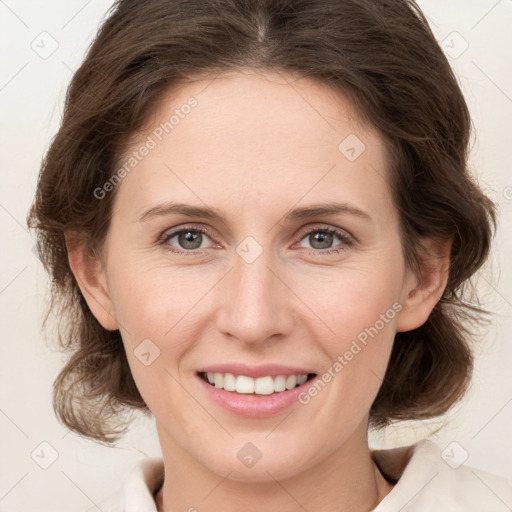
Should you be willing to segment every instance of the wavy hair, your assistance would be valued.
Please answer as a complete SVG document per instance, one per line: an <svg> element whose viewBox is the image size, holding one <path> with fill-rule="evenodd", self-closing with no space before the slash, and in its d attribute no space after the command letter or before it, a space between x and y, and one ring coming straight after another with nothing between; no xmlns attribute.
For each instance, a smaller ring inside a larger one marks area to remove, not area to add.
<svg viewBox="0 0 512 512"><path fill-rule="evenodd" d="M54 383L53 405L59 420L75 432L107 444L117 441L130 423L121 413L136 409L148 412L131 374L119 331L106 331L91 313L69 266L64 233L75 233L92 253L99 250L108 232L115 190L99 201L94 192L113 176L130 136L143 126L158 97L181 80L241 68L289 72L325 83L351 101L361 119L376 129L389 151L390 184L400 217L400 233L407 268L420 269L420 238L452 239L448 282L442 298L422 327L396 334L386 376L370 410L370 426L381 428L396 420L424 419L442 415L466 393L471 378L473 361L469 325L482 319L483 310L464 299L471 277L488 257L496 222L495 205L480 189L469 170L468 156L471 132L470 114L455 76L418 5L410 0L120 0L115 2L68 88L61 125L42 162L35 198L26 221L36 232L40 258L51 279L51 298L44 324L52 310L60 320L58 336L60 347L71 355Z"/></svg>

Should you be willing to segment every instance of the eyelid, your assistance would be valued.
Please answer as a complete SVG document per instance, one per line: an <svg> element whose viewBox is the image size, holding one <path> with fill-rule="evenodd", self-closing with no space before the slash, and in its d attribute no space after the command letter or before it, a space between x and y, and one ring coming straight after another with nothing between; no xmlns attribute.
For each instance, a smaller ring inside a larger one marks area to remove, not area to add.
<svg viewBox="0 0 512 512"><path fill-rule="evenodd" d="M344 239L350 239L353 243L357 243L357 239L350 233L347 230L327 224L317 223L308 225L298 231L296 235L299 241L306 235L316 231L324 231L333 233L340 237Z"/></svg>
<svg viewBox="0 0 512 512"><path fill-rule="evenodd" d="M332 253L338 253L357 243L355 237L345 230L328 224L317 223L305 226L298 231L294 236L294 241L292 245L294 245L301 241L305 236L314 232L318 232L323 231L331 233L337 236L343 243L341 249L336 249L336 247L324 249L308 249L311 251L320 255L324 255ZM158 238L159 243L166 246L169 239L184 231L197 231L207 235L214 243L221 245L215 239L208 228L191 224L164 231ZM165 247L168 250L176 254L180 254L201 255L207 249L180 250Z"/></svg>
<svg viewBox="0 0 512 512"><path fill-rule="evenodd" d="M178 234L185 231L197 231L207 235L212 241L218 244L214 239L209 229L201 226L189 225L185 225L179 227L166 230L158 237L158 243L164 245L168 245L167 242L170 238L172 238ZM171 249L167 249L173 253L182 254L186 253L195 254L201 254L206 249L185 250Z"/></svg>

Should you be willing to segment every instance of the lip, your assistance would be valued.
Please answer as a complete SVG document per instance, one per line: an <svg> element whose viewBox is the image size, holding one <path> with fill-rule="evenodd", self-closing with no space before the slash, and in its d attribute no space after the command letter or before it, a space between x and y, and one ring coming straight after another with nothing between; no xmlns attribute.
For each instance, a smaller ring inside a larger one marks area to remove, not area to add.
<svg viewBox="0 0 512 512"><path fill-rule="evenodd" d="M278 414L293 406L295 404L299 404L299 395L304 392L316 380L317 375L311 378L301 385L289 390L268 395L240 394L222 389L211 385L201 377L199 372L196 377L201 387L210 400L225 410L236 415L248 418L267 418ZM305 370L298 373L307 373Z"/></svg>
<svg viewBox="0 0 512 512"><path fill-rule="evenodd" d="M283 366L285 365L268 364L256 366L248 365L244 363L223 363L225 364L212 365L201 368L197 370L198 374L202 372L206 373L210 372L215 373L231 373L236 376L243 375L254 378L269 376L274 377L280 375L296 375L316 373L314 370L297 367Z"/></svg>

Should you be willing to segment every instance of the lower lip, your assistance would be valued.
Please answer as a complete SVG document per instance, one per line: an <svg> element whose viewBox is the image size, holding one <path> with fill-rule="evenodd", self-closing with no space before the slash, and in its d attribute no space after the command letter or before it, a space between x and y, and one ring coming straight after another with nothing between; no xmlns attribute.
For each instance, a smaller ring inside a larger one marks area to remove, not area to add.
<svg viewBox="0 0 512 512"><path fill-rule="evenodd" d="M228 411L237 415L250 418L266 418L280 413L298 402L298 396L309 387L316 377L311 378L303 384L292 389L281 392L277 392L269 395L241 394L218 388L208 383L197 374L197 377L205 391L212 400Z"/></svg>

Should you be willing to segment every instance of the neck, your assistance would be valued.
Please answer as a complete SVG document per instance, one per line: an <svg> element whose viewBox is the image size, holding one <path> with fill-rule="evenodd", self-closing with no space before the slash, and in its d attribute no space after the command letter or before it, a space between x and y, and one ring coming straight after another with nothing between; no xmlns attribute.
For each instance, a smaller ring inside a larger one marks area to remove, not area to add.
<svg viewBox="0 0 512 512"><path fill-rule="evenodd" d="M383 476L372 459L367 440L367 430L364 436L356 435L330 456L303 472L284 479L273 478L272 471L266 471L269 476L267 481L248 482L229 479L229 475L220 475L211 471L183 450L180 445L159 429L159 434L164 458L165 480L155 500L159 512L195 511L208 512L234 512L242 509L246 512L258 512L262 510L285 512L295 512L300 508L307 510L321 510L327 512L372 511L394 487Z"/></svg>

